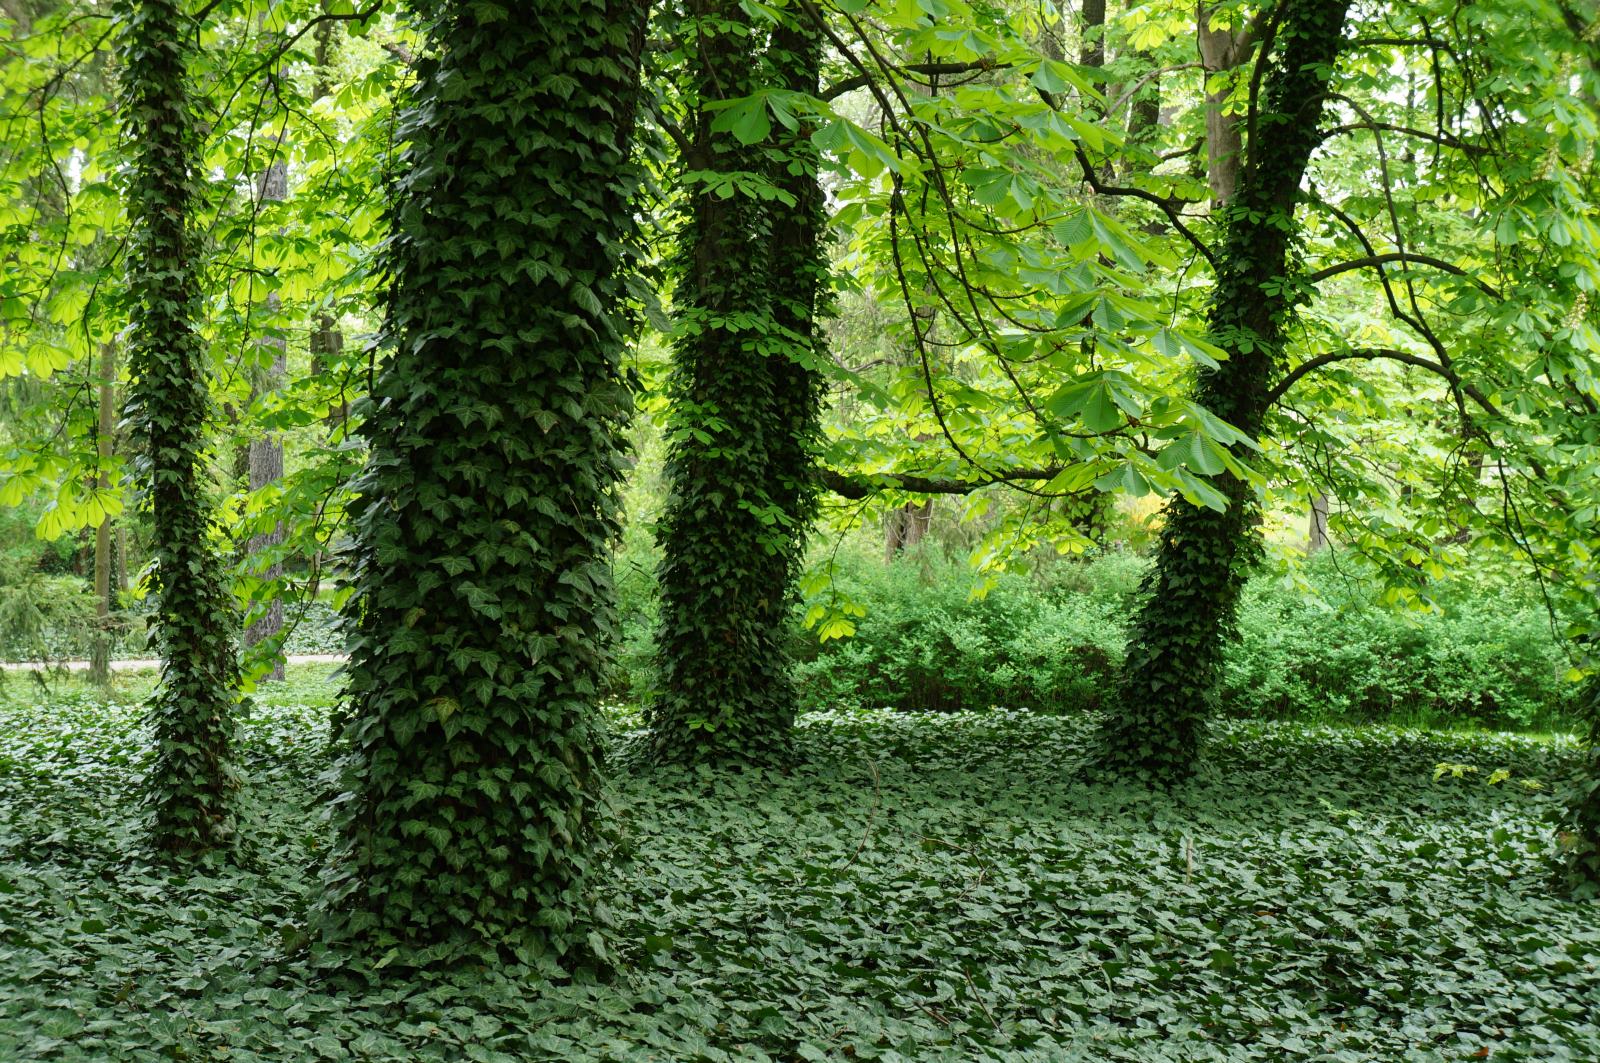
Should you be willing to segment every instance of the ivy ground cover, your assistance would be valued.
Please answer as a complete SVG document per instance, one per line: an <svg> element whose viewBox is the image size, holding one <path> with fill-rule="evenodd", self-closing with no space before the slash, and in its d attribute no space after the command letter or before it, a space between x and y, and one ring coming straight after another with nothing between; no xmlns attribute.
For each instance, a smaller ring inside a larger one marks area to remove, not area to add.
<svg viewBox="0 0 1600 1063"><path fill-rule="evenodd" d="M136 856L133 787L144 757L133 690L104 704L69 686L46 695L17 679L0 692L0 1060L1341 1060L1600 1060L1600 909L1555 898L1547 888L1552 792L1574 759L1569 743L1526 736L1237 726L1219 732L1197 779L1172 797L1112 786L1085 776L1091 719L1013 713L808 715L798 731L801 762L790 771L729 774L645 768L637 720L616 714L611 758L616 830L605 889L616 974L550 986L517 971L464 971L422 978L317 956L306 934L325 839L317 814L330 689L325 672L306 671L253 706L240 737L248 790L235 860L195 875L170 872Z"/></svg>

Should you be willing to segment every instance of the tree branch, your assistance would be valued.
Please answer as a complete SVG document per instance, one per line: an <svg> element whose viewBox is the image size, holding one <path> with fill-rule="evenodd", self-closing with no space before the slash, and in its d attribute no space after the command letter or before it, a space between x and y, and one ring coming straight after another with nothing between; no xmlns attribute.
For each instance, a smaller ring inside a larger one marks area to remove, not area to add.
<svg viewBox="0 0 1600 1063"><path fill-rule="evenodd" d="M1479 289L1497 301L1503 301L1504 297L1498 290L1474 276L1464 269L1444 260L1414 252L1387 252L1326 267L1305 276L1306 283L1313 284L1338 274L1359 269L1370 268L1393 262L1406 262L1430 266L1444 272L1470 280Z"/></svg>
<svg viewBox="0 0 1600 1063"><path fill-rule="evenodd" d="M1074 150L1085 180L1097 195L1137 198L1153 203L1163 211L1169 222L1216 270L1218 265L1212 250L1182 221L1180 213L1169 200L1142 189L1109 185L1103 182L1081 146L1074 144Z"/></svg>
<svg viewBox="0 0 1600 1063"><path fill-rule="evenodd" d="M1454 137L1389 123L1364 121L1332 127L1325 132L1324 139L1349 132L1369 130L1387 131L1430 142L1469 154L1491 154L1491 149L1487 146L1467 143Z"/></svg>
<svg viewBox="0 0 1600 1063"><path fill-rule="evenodd" d="M935 62L899 65L895 68L902 73L935 76L985 72L1008 67L1008 63L1001 63L990 56L971 62ZM872 79L866 74L858 74L831 85L820 93L820 98L828 102L853 90L868 87Z"/></svg>
<svg viewBox="0 0 1600 1063"><path fill-rule="evenodd" d="M964 495L995 484L1004 483L1052 480L1062 472L1064 468L1022 469L1000 472L987 479L971 481L926 477L913 474L888 473L848 474L822 466L818 471L819 482L828 490L846 499L861 500L886 490L917 494L948 495Z"/></svg>
<svg viewBox="0 0 1600 1063"><path fill-rule="evenodd" d="M1266 397L1266 406L1274 405L1302 378L1327 365L1350 360L1392 360L1428 370L1446 380L1455 392L1466 395L1489 414L1498 415L1498 408L1477 388L1463 381L1451 366L1414 354L1387 348L1358 348L1316 356L1302 363L1285 375Z"/></svg>

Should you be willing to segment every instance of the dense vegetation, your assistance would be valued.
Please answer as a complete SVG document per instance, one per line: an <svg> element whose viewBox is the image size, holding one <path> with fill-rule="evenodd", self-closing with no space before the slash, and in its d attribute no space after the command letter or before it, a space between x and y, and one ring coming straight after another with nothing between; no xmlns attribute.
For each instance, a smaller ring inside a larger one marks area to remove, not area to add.
<svg viewBox="0 0 1600 1063"><path fill-rule="evenodd" d="M1600 1051L1600 934L1589 911L1548 897L1545 889L1553 779L1573 767L1574 744L1503 736L1241 724L1222 728L1197 779L1178 797L1094 778L1087 720L1002 711L940 715L825 713L803 716L795 736L802 767L729 773L652 766L637 715L611 716L616 839L603 894L621 977L529 991L518 967L453 979L365 982L361 965L334 977L306 933L324 834L304 809L318 802L329 693L320 675L291 672L292 683L260 698L241 726L240 756L253 795L241 811L241 860L192 872L124 862L139 829L125 802L143 760L134 691L105 703L82 688L56 694L48 709L14 685L0 708L0 756L19 766L0 782L0 1056L46 1061L169 1058L264 1060L1190 1059L1586 1059Z"/></svg>
<svg viewBox="0 0 1600 1063"><path fill-rule="evenodd" d="M1570 0L1004 0L546 1L0 0L0 654L36 665L80 655L88 673L7 677L0 739L0 1055L151 1058L1588 1058L1596 1054L1600 767L1600 18ZM286 653L336 652L341 669L287 674ZM144 652L160 673L120 679L113 659Z"/></svg>

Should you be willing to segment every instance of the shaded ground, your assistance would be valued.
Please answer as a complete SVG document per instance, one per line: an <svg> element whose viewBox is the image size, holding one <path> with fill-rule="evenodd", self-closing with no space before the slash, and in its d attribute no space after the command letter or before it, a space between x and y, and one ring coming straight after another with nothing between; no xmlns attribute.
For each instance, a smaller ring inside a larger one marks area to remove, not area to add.
<svg viewBox="0 0 1600 1063"><path fill-rule="evenodd" d="M622 974L608 984L550 986L487 974L424 985L391 976L371 989L337 991L308 965L301 932L316 889L318 791L329 687L313 678L277 691L245 723L251 795L239 866L187 878L129 859L136 825L129 795L141 755L133 708L60 693L45 707L24 682L0 692L0 1059L455 1060L1271 1060L1600 1059L1600 907L1556 900L1545 887L1550 789L1572 762L1571 745L1522 737L1238 727L1222 733L1199 780L1177 796L1152 795L1082 777L1085 721L1021 714L809 716L801 727L802 765L789 772L729 774L651 770L636 763L637 721L618 715L613 764L620 837L605 893Z"/></svg>

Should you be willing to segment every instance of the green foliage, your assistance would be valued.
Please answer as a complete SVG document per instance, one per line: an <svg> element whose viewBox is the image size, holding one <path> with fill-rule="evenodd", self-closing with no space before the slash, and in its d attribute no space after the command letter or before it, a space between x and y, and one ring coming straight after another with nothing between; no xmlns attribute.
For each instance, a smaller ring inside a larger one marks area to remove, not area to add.
<svg viewBox="0 0 1600 1063"><path fill-rule="evenodd" d="M1108 782L1087 769L1094 737L1083 721L1018 713L810 715L799 721L795 769L725 773L643 767L647 737L621 719L614 800L623 830L619 865L602 885L628 973L607 983L532 984L526 969L488 967L445 976L372 969L373 959L351 959L352 980L331 982L304 946L324 832L303 809L319 799L329 691L325 677L291 670L289 689L263 696L240 726L239 760L253 782L240 808L239 850L249 863L182 872L135 857L139 817L126 799L147 756L132 701L101 702L85 690L41 706L19 684L0 694L0 1058L59 1063L225 1058L236 1061L684 1061L862 1059L930 1061L1281 1061L1287 1059L1591 1059L1600 1054L1600 941L1590 905L1549 898L1542 881L1556 842L1542 820L1558 807L1552 794L1474 777L1433 779L1438 762L1510 767L1517 777L1554 781L1577 765L1573 746L1512 737L1224 725L1182 798Z"/></svg>
<svg viewBox="0 0 1600 1063"><path fill-rule="evenodd" d="M1055 712L1098 710L1113 691L1123 649L1121 625L1126 606L1123 558L1110 558L1094 565L1093 587L1085 594L1065 592L1024 575L1004 574L986 581L961 561L951 559L934 549L885 566L879 560L850 554L837 560L830 583L818 596L838 595L863 609L853 636L819 644L815 635L794 634L807 658L796 669L804 707L815 709L842 706L947 711L1003 706Z"/></svg>
<svg viewBox="0 0 1600 1063"><path fill-rule="evenodd" d="M76 651L88 645L94 626L95 606L91 588L79 576L46 574L31 553L13 549L0 552L0 661L45 661L79 655Z"/></svg>
<svg viewBox="0 0 1600 1063"><path fill-rule="evenodd" d="M1282 9L1274 51L1259 58L1267 67L1256 132L1234 196L1223 209L1223 233L1208 318L1211 340L1228 353L1225 362L1200 368L1194 398L1207 409L1252 439L1260 433L1269 403L1268 391L1280 372L1286 325L1298 296L1290 279L1294 213L1309 160L1320 139L1318 128L1350 0L1288 0ZM1239 593L1259 549L1255 488L1227 463L1225 451L1205 473L1222 473L1215 484L1225 498L1225 508L1201 506L1179 495L1168 502L1156 558L1133 627L1117 703L1104 729L1106 767L1156 784L1171 784L1187 775L1206 719L1216 713L1223 648L1233 635Z"/></svg>
<svg viewBox="0 0 1600 1063"><path fill-rule="evenodd" d="M1446 599L1440 613L1405 612L1372 600L1371 583L1350 587L1326 565L1320 566L1315 584L1302 590L1262 577L1247 589L1241 604L1238 637L1226 652L1220 698L1224 713L1245 718L1380 722L1443 727L1468 725L1512 729L1566 727L1578 718L1567 653L1542 602L1518 594L1514 583L1485 583L1472 594Z"/></svg>
<svg viewBox="0 0 1600 1063"><path fill-rule="evenodd" d="M1442 612L1399 613L1373 599L1374 577L1343 571L1325 556L1296 584L1262 574L1242 594L1238 637L1224 649L1217 712L1236 719L1527 730L1569 726L1578 717L1565 652L1540 602L1520 597L1505 582L1491 582L1440 595ZM1055 713L1106 709L1123 662L1125 618L1146 564L1126 554L1043 566L1033 576L1003 574L984 582L961 563L926 549L920 555L885 566L873 558L843 553L818 598L835 595L863 609L853 637L825 642L795 632L803 708L822 709L843 706L943 712L1005 705Z"/></svg>
<svg viewBox="0 0 1600 1063"><path fill-rule="evenodd" d="M800 12L790 11L772 28L742 26L740 4L709 0L692 5L682 31L698 43L687 51L686 103L693 137L683 162L684 207L676 263L674 359L666 475L671 488L660 525L659 693L648 709L658 755L670 760L733 759L767 762L784 756L795 705L785 627L818 493L812 466L820 430L821 387L818 317L828 303L823 203L809 130L790 114L786 125L756 125L722 103L762 88L815 92L822 42Z"/></svg>
<svg viewBox="0 0 1600 1063"><path fill-rule="evenodd" d="M1575 897L1593 902L1600 898L1600 672L1590 676L1580 696L1580 707L1586 725L1584 758L1586 770L1574 776L1560 820L1565 861L1562 869L1564 882Z"/></svg>
<svg viewBox="0 0 1600 1063"><path fill-rule="evenodd" d="M330 858L323 932L402 965L473 959L520 962L550 974L604 953L591 900L602 752L595 708L614 625L606 546L616 531L619 431L630 404L619 374L619 320L634 173L629 162L644 6L631 0L564 0L527 19L492 5L463 2L417 7L428 37L398 131L406 147L391 209L387 342L358 431L371 448L351 506L348 714L338 727L335 814L340 840Z"/></svg>
<svg viewBox="0 0 1600 1063"><path fill-rule="evenodd" d="M201 315L199 277L201 242L193 220L201 182L198 132L191 108L187 61L192 33L181 5L172 0L124 0L115 16L121 83L119 113L133 152L124 190L131 230L126 251L129 388L126 413L141 446L140 476L146 486L154 561L150 584L159 599L155 628L164 677L149 706L156 752L144 785L155 845L168 850L205 850L225 842L232 828L228 804L236 782L230 762L237 666L234 657L235 616L212 538L211 508L203 475L205 436L211 404L197 323Z"/></svg>

